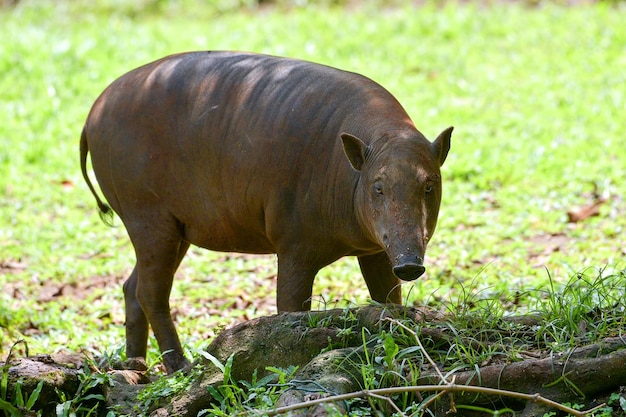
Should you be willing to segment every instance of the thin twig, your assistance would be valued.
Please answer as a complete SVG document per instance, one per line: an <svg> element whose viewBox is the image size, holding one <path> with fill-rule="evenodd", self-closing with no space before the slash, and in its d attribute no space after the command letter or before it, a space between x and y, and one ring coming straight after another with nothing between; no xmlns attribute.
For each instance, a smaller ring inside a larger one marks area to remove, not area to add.
<svg viewBox="0 0 626 417"><path fill-rule="evenodd" d="M442 384L449 384L449 382L441 372L437 365L427 352L423 346L416 332L411 329L402 323L395 319L390 318L386 318L386 320L396 324L404 329L410 333L415 339L419 347L426 358L431 365L435 370L441 380Z"/></svg>
<svg viewBox="0 0 626 417"><path fill-rule="evenodd" d="M424 409L429 408L430 404L436 402L438 399L447 394L447 390L442 390L431 397L425 401L424 400L421 404L421 408Z"/></svg>
<svg viewBox="0 0 626 417"><path fill-rule="evenodd" d="M337 401L343 401L356 398L364 398L372 396L383 396L408 392L430 392L435 391L458 392L466 392L490 395L511 397L543 404L570 414L576 417L585 417L593 410L583 411L579 411L541 396L540 394L528 394L492 388L451 384L445 385L432 385L416 386L384 388L372 390L365 390L312 400L297 404L277 408L273 410L269 410L264 413L268 416L274 416L291 411Z"/></svg>
<svg viewBox="0 0 626 417"><path fill-rule="evenodd" d="M367 396L370 397L382 400L388 403L390 407L391 407L396 411L394 412L399 413L400 416L406 416L388 396L381 395L371 392Z"/></svg>
<svg viewBox="0 0 626 417"><path fill-rule="evenodd" d="M25 348L25 356L28 357L29 355L28 343L23 339L19 339L12 345L10 349L7 357L5 361L5 365L9 364L12 358L14 350L18 344L23 344Z"/></svg>

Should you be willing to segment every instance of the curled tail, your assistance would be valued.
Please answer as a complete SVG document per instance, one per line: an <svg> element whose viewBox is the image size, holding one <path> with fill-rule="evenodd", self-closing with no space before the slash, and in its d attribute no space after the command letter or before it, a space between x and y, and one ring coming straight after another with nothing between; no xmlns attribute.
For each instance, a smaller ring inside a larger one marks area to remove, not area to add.
<svg viewBox="0 0 626 417"><path fill-rule="evenodd" d="M80 161L82 174L91 192L95 198L99 209L99 215L103 222L108 225L113 225L113 211L110 206L103 202L101 198L98 195L87 173L87 157L89 150L85 128L83 128L80 140Z"/></svg>

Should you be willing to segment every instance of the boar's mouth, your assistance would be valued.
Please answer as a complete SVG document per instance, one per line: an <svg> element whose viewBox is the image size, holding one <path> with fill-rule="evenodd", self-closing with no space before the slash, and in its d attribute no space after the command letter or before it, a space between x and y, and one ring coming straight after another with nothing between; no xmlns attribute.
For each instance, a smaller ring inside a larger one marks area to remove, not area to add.
<svg viewBox="0 0 626 417"><path fill-rule="evenodd" d="M405 255L400 258L398 262L393 268L393 273L400 279L404 281L411 281L416 279L423 275L425 271L425 267L423 265L423 259L417 256L413 256Z"/></svg>

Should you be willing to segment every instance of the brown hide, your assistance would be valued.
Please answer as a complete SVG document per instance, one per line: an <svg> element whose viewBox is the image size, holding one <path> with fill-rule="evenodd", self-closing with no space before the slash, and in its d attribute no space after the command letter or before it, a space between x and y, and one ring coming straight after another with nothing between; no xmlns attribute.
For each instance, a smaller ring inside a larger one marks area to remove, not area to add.
<svg viewBox="0 0 626 417"><path fill-rule="evenodd" d="M432 143L425 139L393 96L379 85L363 76L307 62L254 54L225 52L198 52L170 56L130 72L113 82L94 103L81 136L81 160L83 173L92 192L96 193L86 174L87 152L91 152L92 167L106 200L123 221L136 252L137 264L124 286L126 305L127 357L145 357L148 325L152 326L169 372L187 364L170 315L169 296L174 274L191 243L210 250L278 254L277 306L280 311L309 310L313 280L319 269L346 255L357 256L372 298L380 302L401 303L400 280L414 280L424 272L423 260L426 246L435 229L441 196L440 167L448 154L452 128L447 129ZM108 208L98 199L101 211Z"/></svg>

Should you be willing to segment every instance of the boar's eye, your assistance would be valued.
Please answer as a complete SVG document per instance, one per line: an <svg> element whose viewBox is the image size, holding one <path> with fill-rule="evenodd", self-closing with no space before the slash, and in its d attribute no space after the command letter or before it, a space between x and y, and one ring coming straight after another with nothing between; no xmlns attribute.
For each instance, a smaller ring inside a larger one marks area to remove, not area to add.
<svg viewBox="0 0 626 417"><path fill-rule="evenodd" d="M430 194L433 190L433 186L431 184L427 184L425 188L425 192L426 194Z"/></svg>
<svg viewBox="0 0 626 417"><path fill-rule="evenodd" d="M374 192L378 195L383 195L383 189L382 184L377 182L377 183L374 184L373 188Z"/></svg>

